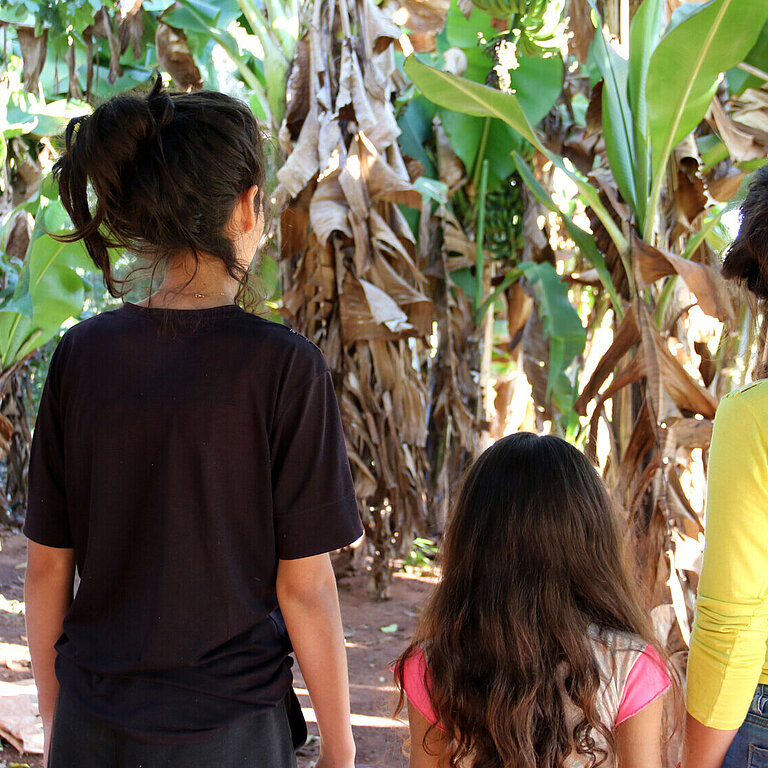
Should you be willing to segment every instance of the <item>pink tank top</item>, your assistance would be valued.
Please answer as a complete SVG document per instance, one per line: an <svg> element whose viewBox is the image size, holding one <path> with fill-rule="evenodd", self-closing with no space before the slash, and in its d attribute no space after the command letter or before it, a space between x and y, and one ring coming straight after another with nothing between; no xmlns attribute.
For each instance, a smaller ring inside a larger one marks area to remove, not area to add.
<svg viewBox="0 0 768 768"><path fill-rule="evenodd" d="M665 692L671 685L668 673L657 651L633 635L605 630L599 633L596 628L591 634L602 681L597 703L598 711L602 721L609 724L613 728L636 714ZM430 676L423 652L419 649L408 658L403 668L403 685L410 704L416 708L428 721L440 727L431 705L429 690ZM569 715L577 723L581 715L573 705ZM574 756L572 766L580 766L579 756Z"/></svg>

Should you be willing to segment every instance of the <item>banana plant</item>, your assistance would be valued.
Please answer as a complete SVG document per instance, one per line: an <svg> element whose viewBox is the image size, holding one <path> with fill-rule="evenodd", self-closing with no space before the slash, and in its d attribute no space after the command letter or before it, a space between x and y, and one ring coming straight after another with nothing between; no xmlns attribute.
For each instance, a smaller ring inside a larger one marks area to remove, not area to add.
<svg viewBox="0 0 768 768"><path fill-rule="evenodd" d="M606 427L609 438L603 469L617 500L623 505L635 541L641 575L653 591L653 605L668 601L667 582L674 597L694 585L672 555L674 537L696 536L703 527L681 485L681 456L707 447L720 385L709 375L695 375L691 358L683 361L669 350L682 348L686 337L681 317L689 310L685 305L676 313L666 312L676 279L680 278L703 312L724 321L724 336L739 322L728 295L714 271L691 258L712 237L727 206L713 206L705 197L686 226L672 237L664 215L668 198L680 204L667 180L685 174L674 156L677 145L703 122L724 72L738 66L752 51L768 18L768 5L762 0L715 0L681 5L664 26L665 0L644 0L632 21L627 57L611 45L599 19L590 57L599 72L600 88L594 92L591 113L597 113L607 162L595 164L589 174L577 170L565 157L551 149L515 94L503 93L425 65L411 56L404 69L428 100L477 116L490 116L508 123L575 184L590 221L570 216L555 205L526 160L517 157L518 169L535 199L560 217L563 227L593 270L613 308L613 341L586 379L578 382L580 393L573 406L581 420L580 437L596 457L599 428ZM679 631L677 643L689 633L685 602L671 600ZM606 256L616 259L608 270Z"/></svg>
<svg viewBox="0 0 768 768"><path fill-rule="evenodd" d="M761 0L718 0L686 4L677 9L662 35L663 0L645 0L633 20L629 60L621 59L599 30L594 47L595 56L603 78L602 111L606 152L616 185L635 216L635 225L647 242L653 241L667 165L675 146L704 118L722 73L740 63L752 48L768 16L768 6ZM624 263L627 279L632 286L634 275L630 261L630 241L600 198L598 189L564 158L546 147L515 94L503 93L452 74L429 67L411 55L404 69L425 96L436 103L471 115L491 117L505 121L574 181L584 200L604 226ZM593 249L584 254L598 270L602 284L612 297L617 312L624 311L615 303L615 289L608 283L602 264Z"/></svg>
<svg viewBox="0 0 768 768"><path fill-rule="evenodd" d="M509 380L516 365L503 339L508 335L506 296L525 275L542 314L565 303L568 311L557 315L574 322L567 328L578 338L584 332L578 317L568 303L567 287L554 272L540 279L518 267L523 252L524 186L518 175L514 155L532 157L532 146L515 130L501 119L464 114L448 104L433 105L422 96L409 96L404 101L398 121L402 131L399 141L402 151L420 161L428 177L441 183L442 193L424 204L428 212L435 203L434 224L448 234L449 253L459 238L464 259L438 260L434 267L445 279L435 282L435 305L442 308L447 296L458 303L450 318L439 318L440 340L435 366L437 371L453 357L473 355L459 374L467 374L460 387L464 401L455 386L456 377L436 375L435 401L452 403L452 414L466 409L474 415L475 433L481 438L492 426L495 391L491 381ZM437 52L427 58L439 66L449 66L454 58L466 62L465 78L479 84L490 80L515 91L532 123L542 120L562 93L564 67L562 58L539 48L531 55L519 45L512 60L497 56L497 47L518 40L511 28L520 29L519 16L526 13L524 0L517 7L483 10L477 5L466 18L454 0L450 6L445 27L437 39ZM450 429L446 421L443 434L429 438L431 442L446 446L446 451L475 453L472 444L461 440L468 430ZM548 395L572 412L572 384L555 375L544 384ZM552 336L552 348L556 358L561 328ZM573 358L573 344L567 344L563 364ZM462 467L454 452L447 461L452 467ZM420 236L419 216L412 221L414 236ZM501 16L510 30L499 35ZM533 19L534 3L528 3L528 23ZM467 350L459 349L464 339L469 339ZM543 333L551 328L544 317ZM438 474L443 456L437 458ZM423 176L416 184L427 184Z"/></svg>
<svg viewBox="0 0 768 768"><path fill-rule="evenodd" d="M81 243L61 243L51 236L68 230L72 226L59 200L57 187L49 177L41 185L39 191L10 211L0 229L0 262L4 270L5 289L0 293L0 371L5 371L24 359L58 333L63 323L83 310L85 286L84 275L94 269ZM0 114L0 137L3 143L10 140L35 142L59 133L70 118L89 109L87 105L62 101L47 103L43 98L23 92L17 71L8 70L4 87L7 102ZM6 251L6 244L13 225L19 216L33 219L34 224L28 246L20 264Z"/></svg>

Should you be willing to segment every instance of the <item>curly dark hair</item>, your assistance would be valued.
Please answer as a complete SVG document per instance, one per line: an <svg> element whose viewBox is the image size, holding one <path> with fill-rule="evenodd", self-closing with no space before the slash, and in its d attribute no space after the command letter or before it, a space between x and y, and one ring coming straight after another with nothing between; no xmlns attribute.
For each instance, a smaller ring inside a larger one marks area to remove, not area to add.
<svg viewBox="0 0 768 768"><path fill-rule="evenodd" d="M722 273L726 278L733 279L743 284L759 299L768 299L768 165L764 165L756 171L750 184L747 195L741 206L741 221L738 235L726 252Z"/></svg>
<svg viewBox="0 0 768 768"><path fill-rule="evenodd" d="M521 433L502 438L484 453L468 471L443 542L443 576L429 599L414 639L395 664L395 680L401 692L397 712L404 708L403 664L420 647L428 663L430 700L445 735L443 759L447 765L474 768L562 768L574 752L588 757L593 767L606 763L616 750L610 724L602 722L596 705L601 679L589 628L631 633L657 649L663 658L630 571L627 547L620 534L618 517L600 476L582 453L559 437ZM576 726L567 716L563 692L583 714Z"/></svg>

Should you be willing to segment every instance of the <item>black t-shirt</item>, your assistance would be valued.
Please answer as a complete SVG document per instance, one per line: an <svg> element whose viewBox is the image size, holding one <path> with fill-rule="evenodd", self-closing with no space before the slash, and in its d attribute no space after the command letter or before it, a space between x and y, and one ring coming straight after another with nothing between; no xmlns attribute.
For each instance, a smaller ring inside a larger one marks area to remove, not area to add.
<svg viewBox="0 0 768 768"><path fill-rule="evenodd" d="M198 740L244 716L272 707L284 699L291 681L289 643L277 609L275 586L278 559L302 558L344 547L362 534L336 398L330 374L320 351L301 335L232 306L198 310L163 310L129 304L87 320L68 330L53 355L34 434L29 475L29 503L24 533L32 540L51 547L73 548L81 581L58 643L57 674L62 685L99 719L141 741L167 743Z"/></svg>

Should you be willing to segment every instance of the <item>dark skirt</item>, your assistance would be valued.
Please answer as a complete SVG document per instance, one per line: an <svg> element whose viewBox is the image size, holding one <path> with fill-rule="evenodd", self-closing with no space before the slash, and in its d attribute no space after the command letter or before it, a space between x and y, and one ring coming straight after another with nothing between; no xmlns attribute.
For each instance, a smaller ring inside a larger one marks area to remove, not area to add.
<svg viewBox="0 0 768 768"><path fill-rule="evenodd" d="M224 768L295 768L294 741L289 720L289 700L272 710L248 717L216 733L202 743L161 745L140 743L106 726L95 719L61 689L56 705L48 768L183 768L209 768L214 765Z"/></svg>

